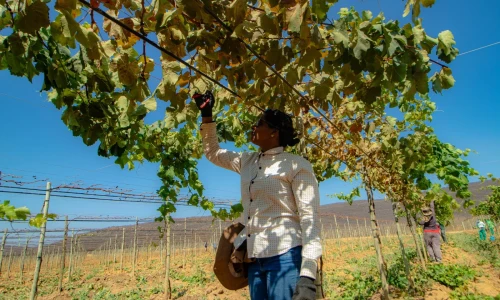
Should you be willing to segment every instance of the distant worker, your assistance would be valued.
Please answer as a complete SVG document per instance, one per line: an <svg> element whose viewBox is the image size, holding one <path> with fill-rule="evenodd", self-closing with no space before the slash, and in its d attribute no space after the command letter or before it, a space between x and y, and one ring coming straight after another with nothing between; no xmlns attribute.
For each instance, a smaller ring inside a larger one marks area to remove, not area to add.
<svg viewBox="0 0 500 300"><path fill-rule="evenodd" d="M206 241L204 245L206 251L208 251L208 244Z"/></svg>
<svg viewBox="0 0 500 300"><path fill-rule="evenodd" d="M486 221L486 225L487 225L490 232L490 241L495 241L495 235L494 237L495 231L494 232L495 225L491 219L487 219Z"/></svg>
<svg viewBox="0 0 500 300"><path fill-rule="evenodd" d="M485 224L482 220L478 219L476 223L477 228L478 226L479 232L479 237L481 241L487 240L486 239L486 235Z"/></svg>
<svg viewBox="0 0 500 300"><path fill-rule="evenodd" d="M430 206L422 208L423 219L418 223L423 226L424 235L424 239L430 259L435 262L441 263L442 257L440 246L440 229L436 219L434 205L433 200L430 204Z"/></svg>

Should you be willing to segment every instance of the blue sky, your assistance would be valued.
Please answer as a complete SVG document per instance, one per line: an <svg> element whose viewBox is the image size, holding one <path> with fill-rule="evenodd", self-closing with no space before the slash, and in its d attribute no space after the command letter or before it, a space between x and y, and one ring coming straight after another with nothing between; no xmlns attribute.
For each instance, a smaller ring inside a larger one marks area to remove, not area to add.
<svg viewBox="0 0 500 300"><path fill-rule="evenodd" d="M25 79L11 76L8 71L0 71L0 97L1 101L0 118L0 172L24 177L20 180L48 179L55 185L80 181L84 185L100 184L107 187L116 187L131 190L135 193L154 192L160 187L160 181L156 178L157 164L136 165L136 169L132 171L122 170L109 159L97 156L97 145L86 147L79 138L74 137L60 119L61 113L52 104L47 102L45 94L40 94L41 78L35 78L32 84ZM482 174L492 173L498 176L500 172L500 142L498 114L500 103L497 88L500 81L498 56L500 45L497 45L460 56L450 65L456 80L456 86L440 95L432 94L431 99L437 103L438 110L435 114L432 124L440 139L463 149L468 148L478 151L469 156L470 163ZM500 41L500 34L498 30L497 15L500 10L500 1L475 0L474 5L458 5L457 1L438 0L433 8L422 10L423 25L427 33L436 38L440 31L448 29L453 32L461 53ZM156 217L157 205L76 200L64 198L51 198L50 211L62 216L121 216ZM219 199L232 199L235 203L239 198L239 176L235 173L217 168L203 158L199 163L200 177L206 188L205 195ZM375 15L382 9L387 19L398 19L405 23L410 22L410 18L402 19L403 1L374 0L354 1L340 0L332 11L336 12L342 7L354 6L358 10L371 10ZM348 193L355 184L343 182L337 179L332 179L320 184L321 204L327 204L336 201L326 195L341 192ZM0 200L10 199L15 206L27 206L34 212L40 211L43 196L16 195L1 193ZM207 215L202 209L179 207L175 217ZM73 228L110 225L100 223L96 224L75 224ZM9 224L1 222L0 230ZM34 186L45 186L41 183Z"/></svg>

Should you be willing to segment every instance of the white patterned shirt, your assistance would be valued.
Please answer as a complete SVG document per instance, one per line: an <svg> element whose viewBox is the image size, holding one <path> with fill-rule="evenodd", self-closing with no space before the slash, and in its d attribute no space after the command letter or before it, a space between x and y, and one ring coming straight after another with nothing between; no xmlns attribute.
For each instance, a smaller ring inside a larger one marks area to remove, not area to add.
<svg viewBox="0 0 500 300"><path fill-rule="evenodd" d="M302 245L302 261L300 276L316 278L317 260L322 254L318 213L319 203L319 196L318 183L312 169L310 162L300 156L282 151L283 147L274 148L264 152L249 152L239 153L220 148L216 131L216 122L201 124L204 152L208 160L216 165L241 174L241 193L243 209L243 224L245 228L235 240L234 245L237 248L247 239L248 258L264 258L280 255L297 246Z"/></svg>

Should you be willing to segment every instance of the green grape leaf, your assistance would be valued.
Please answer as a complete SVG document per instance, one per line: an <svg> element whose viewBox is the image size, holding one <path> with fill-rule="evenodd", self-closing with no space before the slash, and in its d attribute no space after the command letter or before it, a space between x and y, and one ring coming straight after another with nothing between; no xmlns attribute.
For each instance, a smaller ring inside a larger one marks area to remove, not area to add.
<svg viewBox="0 0 500 300"><path fill-rule="evenodd" d="M232 24L233 28L244 21L247 11L247 1L245 0L234 0L229 6L227 10L227 17L229 21Z"/></svg>
<svg viewBox="0 0 500 300"><path fill-rule="evenodd" d="M357 32L358 36L356 45L353 51L354 51L354 56L360 61L363 57L364 53L370 49L370 41L371 41L367 35L362 31L358 29Z"/></svg>
<svg viewBox="0 0 500 300"><path fill-rule="evenodd" d="M12 21L11 15L8 11L4 6L0 6L0 29L2 29L6 27L6 26L10 26L10 25Z"/></svg>
<svg viewBox="0 0 500 300"><path fill-rule="evenodd" d="M12 205L10 205L10 201L9 200L5 200L1 205L0 203L0 219L5 219L9 221L20 220L26 220L29 214L30 214L30 210L26 207L19 207L17 208Z"/></svg>
<svg viewBox="0 0 500 300"><path fill-rule="evenodd" d="M49 14L49 9L46 3L41 1L36 1L26 8L24 13L19 14L16 20L16 26L20 31L31 34L35 34L37 31L50 25Z"/></svg>
<svg viewBox="0 0 500 300"><path fill-rule="evenodd" d="M319 22L321 22L325 20L326 19L329 8L329 4L324 0L312 0L312 6L311 4L312 13L314 13L317 17Z"/></svg>

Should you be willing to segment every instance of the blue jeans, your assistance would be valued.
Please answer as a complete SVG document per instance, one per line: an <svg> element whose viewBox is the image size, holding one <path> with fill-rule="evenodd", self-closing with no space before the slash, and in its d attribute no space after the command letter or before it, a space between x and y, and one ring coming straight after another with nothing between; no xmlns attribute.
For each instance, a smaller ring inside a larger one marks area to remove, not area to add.
<svg viewBox="0 0 500 300"><path fill-rule="evenodd" d="M281 255L265 258L257 258L256 261L250 264L248 270L248 277L251 300L287 300L291 299L300 275L300 270L302 258L301 252L303 246L298 246L291 249L287 252Z"/></svg>

